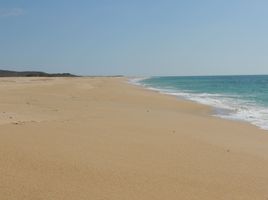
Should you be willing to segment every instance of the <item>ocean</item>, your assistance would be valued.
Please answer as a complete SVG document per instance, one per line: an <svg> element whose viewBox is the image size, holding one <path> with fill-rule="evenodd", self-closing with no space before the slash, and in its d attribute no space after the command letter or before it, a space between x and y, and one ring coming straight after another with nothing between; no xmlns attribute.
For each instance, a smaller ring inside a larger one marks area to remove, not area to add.
<svg viewBox="0 0 268 200"><path fill-rule="evenodd" d="M220 117L228 119L246 121L263 129L268 130L268 75L250 75L248 76L195 76L181 77L177 76L167 77L158 77L140 78L132 79L132 83L141 85L147 88L171 95L186 99L203 104L211 106L214 108L214 115Z"/></svg>

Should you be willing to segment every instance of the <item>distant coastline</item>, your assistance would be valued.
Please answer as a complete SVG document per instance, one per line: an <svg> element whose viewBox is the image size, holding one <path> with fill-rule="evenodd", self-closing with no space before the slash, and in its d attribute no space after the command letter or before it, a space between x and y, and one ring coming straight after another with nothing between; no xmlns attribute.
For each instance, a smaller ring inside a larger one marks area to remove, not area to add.
<svg viewBox="0 0 268 200"><path fill-rule="evenodd" d="M4 70L0 70L0 77L77 77L79 76L68 73L49 73L38 71L16 71Z"/></svg>

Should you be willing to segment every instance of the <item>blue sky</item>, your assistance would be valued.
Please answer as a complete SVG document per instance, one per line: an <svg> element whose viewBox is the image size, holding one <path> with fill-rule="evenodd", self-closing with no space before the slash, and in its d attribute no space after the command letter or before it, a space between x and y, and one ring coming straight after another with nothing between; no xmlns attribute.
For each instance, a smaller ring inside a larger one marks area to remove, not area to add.
<svg viewBox="0 0 268 200"><path fill-rule="evenodd" d="M97 75L112 75L116 74L133 75L201 75L230 74L268 74L268 1L263 0L147 0L55 0L38 1L34 0L0 0L0 68L14 70L38 70L52 72L69 72L78 74Z"/></svg>

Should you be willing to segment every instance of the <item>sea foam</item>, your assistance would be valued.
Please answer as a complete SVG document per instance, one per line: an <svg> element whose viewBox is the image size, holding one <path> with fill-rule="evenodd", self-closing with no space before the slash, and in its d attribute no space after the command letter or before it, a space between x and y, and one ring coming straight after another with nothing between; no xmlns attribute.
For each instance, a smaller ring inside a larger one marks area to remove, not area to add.
<svg viewBox="0 0 268 200"><path fill-rule="evenodd" d="M175 96L179 98L190 100L195 102L213 107L215 111L214 116L220 117L226 119L244 121L248 122L262 129L268 130L268 108L263 106L258 105L255 101L244 100L242 96L236 95L225 94L209 93L195 93L191 91L174 89L173 87L167 87L163 88L142 83L145 80L149 78L136 78L130 80L131 84L140 85L148 89L156 91L161 93Z"/></svg>

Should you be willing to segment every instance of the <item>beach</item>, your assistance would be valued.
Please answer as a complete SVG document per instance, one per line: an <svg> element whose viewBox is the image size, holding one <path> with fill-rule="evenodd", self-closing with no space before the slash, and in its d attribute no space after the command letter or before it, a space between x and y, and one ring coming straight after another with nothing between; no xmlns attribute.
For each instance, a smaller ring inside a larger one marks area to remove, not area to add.
<svg viewBox="0 0 268 200"><path fill-rule="evenodd" d="M0 78L0 85L0 200L34 200L38 199L61 200L78 200L82 199L103 200L155 200L172 199L195 200L254 200L268 200L268 132L247 123L222 119L211 116L212 108L189 101L178 99L172 96L160 94L128 83L128 79L119 77L49 78Z"/></svg>

